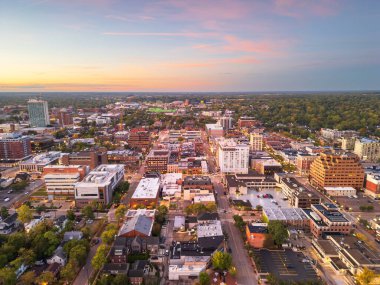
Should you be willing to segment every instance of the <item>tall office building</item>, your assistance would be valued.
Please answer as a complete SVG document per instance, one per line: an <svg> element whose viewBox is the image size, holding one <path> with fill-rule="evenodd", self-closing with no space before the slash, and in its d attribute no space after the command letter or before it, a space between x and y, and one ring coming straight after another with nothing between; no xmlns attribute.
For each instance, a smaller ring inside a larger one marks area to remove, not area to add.
<svg viewBox="0 0 380 285"><path fill-rule="evenodd" d="M375 140L367 138L360 138L362 139L357 139L355 142L354 149L354 153L358 155L361 160L369 161L372 162L376 162L380 160L380 141Z"/></svg>
<svg viewBox="0 0 380 285"><path fill-rule="evenodd" d="M345 154L321 153L320 156L313 161L310 167L310 183L320 189L327 187L353 187L358 190L363 187L364 177L364 170L359 162L359 158L354 154L348 153Z"/></svg>
<svg viewBox="0 0 380 285"><path fill-rule="evenodd" d="M251 133L250 136L250 146L252 151L262 151L263 147L263 135L258 133Z"/></svg>
<svg viewBox="0 0 380 285"><path fill-rule="evenodd" d="M219 142L217 154L217 161L220 168L221 173L238 173L247 174L249 165L249 145L240 143L232 139L225 139Z"/></svg>
<svg viewBox="0 0 380 285"><path fill-rule="evenodd" d="M33 127L45 127L50 124L48 109L48 102L46 101L32 99L28 101L28 109L30 125Z"/></svg>

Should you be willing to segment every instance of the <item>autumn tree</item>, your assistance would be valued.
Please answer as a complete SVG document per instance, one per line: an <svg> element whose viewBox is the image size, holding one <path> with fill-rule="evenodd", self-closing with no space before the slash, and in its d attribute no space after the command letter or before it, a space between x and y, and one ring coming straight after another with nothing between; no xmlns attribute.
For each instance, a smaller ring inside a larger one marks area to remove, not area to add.
<svg viewBox="0 0 380 285"><path fill-rule="evenodd" d="M22 222L23 223L27 223L31 221L33 217L32 211L29 206L25 205L20 206L16 211L18 215L18 220Z"/></svg>

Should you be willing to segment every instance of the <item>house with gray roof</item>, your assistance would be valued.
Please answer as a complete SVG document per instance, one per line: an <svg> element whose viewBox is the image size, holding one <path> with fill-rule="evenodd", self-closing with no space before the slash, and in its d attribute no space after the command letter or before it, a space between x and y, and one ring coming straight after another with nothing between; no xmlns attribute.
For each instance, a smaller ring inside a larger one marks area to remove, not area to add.
<svg viewBox="0 0 380 285"><path fill-rule="evenodd" d="M129 237L137 237L135 236L146 237L151 236L152 229L154 221L152 218L147 217L143 215L139 215L132 218L124 222L122 226L119 231L118 236Z"/></svg>

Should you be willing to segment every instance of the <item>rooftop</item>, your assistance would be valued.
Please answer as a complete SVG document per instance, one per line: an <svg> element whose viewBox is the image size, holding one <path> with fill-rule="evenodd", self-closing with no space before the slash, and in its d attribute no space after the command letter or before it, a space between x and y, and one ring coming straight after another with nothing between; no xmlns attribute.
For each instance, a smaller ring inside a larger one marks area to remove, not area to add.
<svg viewBox="0 0 380 285"><path fill-rule="evenodd" d="M120 164L102 164L93 170L89 172L89 174L84 178L82 182L79 182L75 185L78 187L84 187L94 185L94 184L99 185L106 185L112 182L113 177L120 171L124 171L124 165Z"/></svg>
<svg viewBox="0 0 380 285"><path fill-rule="evenodd" d="M200 224L198 224L197 229L197 234L198 238L207 237L219 236L223 236L222 226L221 225L221 221L217 220L213 220L215 221L210 221L206 223Z"/></svg>
<svg viewBox="0 0 380 285"><path fill-rule="evenodd" d="M150 236L151 234L152 229L153 225L153 220L143 215L138 215L126 221L121 227L119 231L118 235L123 235L128 233L132 231L137 231L147 236Z"/></svg>
<svg viewBox="0 0 380 285"><path fill-rule="evenodd" d="M298 208L264 208L264 212L266 216L267 216L269 220L292 221L297 221L304 220L308 219L308 216L304 213L302 209Z"/></svg>
<svg viewBox="0 0 380 285"><path fill-rule="evenodd" d="M160 185L160 179L158 178L145 178L141 179L135 191L132 196L132 199L142 199L146 198L149 199L153 199L157 197L159 191Z"/></svg>

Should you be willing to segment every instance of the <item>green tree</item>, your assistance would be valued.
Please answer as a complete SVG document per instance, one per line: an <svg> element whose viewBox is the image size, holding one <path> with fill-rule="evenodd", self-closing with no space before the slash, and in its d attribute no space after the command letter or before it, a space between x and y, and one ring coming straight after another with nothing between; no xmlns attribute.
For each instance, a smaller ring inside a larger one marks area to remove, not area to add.
<svg viewBox="0 0 380 285"><path fill-rule="evenodd" d="M29 271L25 273L20 277L20 283L23 285L30 285L34 284L36 278L35 273L34 271Z"/></svg>
<svg viewBox="0 0 380 285"><path fill-rule="evenodd" d="M125 205L121 204L122 205L119 205L115 211L115 216L118 222L119 225L120 220L123 219L127 210L127 207Z"/></svg>
<svg viewBox="0 0 380 285"><path fill-rule="evenodd" d="M117 230L115 229L111 229L104 231L101 236L102 241L107 244L110 245L114 240L117 233Z"/></svg>
<svg viewBox="0 0 380 285"><path fill-rule="evenodd" d="M85 264L87 256L87 250L85 246L81 244L78 244L71 249L69 253L69 259L71 260L75 260L76 262L79 266L83 266Z"/></svg>
<svg viewBox="0 0 380 285"><path fill-rule="evenodd" d="M4 219L8 217L9 215L8 209L4 206L2 208L1 206L0 215L2 219Z"/></svg>
<svg viewBox="0 0 380 285"><path fill-rule="evenodd" d="M118 274L118 276L117 274L113 280L113 281L112 285L122 285L129 284L128 281L128 277L126 275L122 274Z"/></svg>
<svg viewBox="0 0 380 285"><path fill-rule="evenodd" d="M90 206L89 205L85 206L82 210L82 214L86 217L85 218L89 219L93 219L95 218L93 210L94 209Z"/></svg>
<svg viewBox="0 0 380 285"><path fill-rule="evenodd" d="M76 216L73 210L67 210L66 215L68 220L70 221L74 221L76 217Z"/></svg>
<svg viewBox="0 0 380 285"><path fill-rule="evenodd" d="M356 281L361 285L369 285L373 279L374 279L376 275L374 271L371 270L366 267L365 266L361 273L359 273L356 277Z"/></svg>
<svg viewBox="0 0 380 285"><path fill-rule="evenodd" d="M23 223L27 223L31 221L33 217L32 210L28 206L24 204L25 205L20 206L16 211L18 215L18 219Z"/></svg>
<svg viewBox="0 0 380 285"><path fill-rule="evenodd" d="M69 261L62 269L60 272L60 275L63 280L69 283L71 283L74 279L76 275L77 270L77 266L76 266L75 262L71 262Z"/></svg>
<svg viewBox="0 0 380 285"><path fill-rule="evenodd" d="M210 285L211 283L211 279L209 275L206 272L202 271L204 272L200 272L199 277L199 284L202 285Z"/></svg>
<svg viewBox="0 0 380 285"><path fill-rule="evenodd" d="M92 265L95 270L100 270L106 262L107 261L107 257L108 249L106 245L102 244L98 247L98 248L96 253L94 257L91 262Z"/></svg>
<svg viewBox="0 0 380 285"><path fill-rule="evenodd" d="M218 251L212 255L212 264L214 269L219 270L226 270L230 268L232 264L232 257L229 253Z"/></svg>
<svg viewBox="0 0 380 285"><path fill-rule="evenodd" d="M5 285L12 285L16 284L16 276L15 272L12 268L6 267L1 269L0 270L0 279L2 283L0 284Z"/></svg>
<svg viewBox="0 0 380 285"><path fill-rule="evenodd" d="M285 242L289 235L286 227L282 222L278 221L269 221L268 226L268 230L269 232L272 236L275 244L278 246L282 245Z"/></svg>

